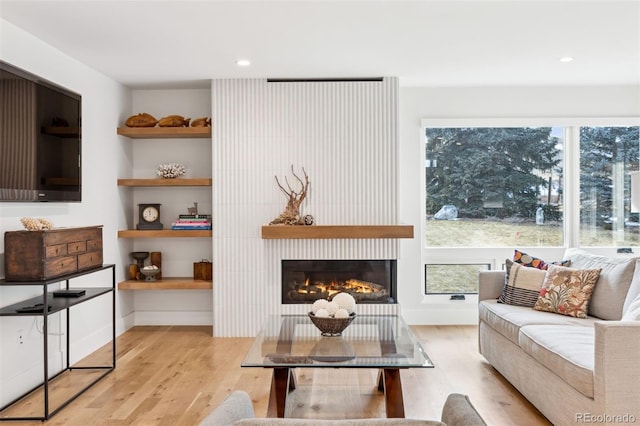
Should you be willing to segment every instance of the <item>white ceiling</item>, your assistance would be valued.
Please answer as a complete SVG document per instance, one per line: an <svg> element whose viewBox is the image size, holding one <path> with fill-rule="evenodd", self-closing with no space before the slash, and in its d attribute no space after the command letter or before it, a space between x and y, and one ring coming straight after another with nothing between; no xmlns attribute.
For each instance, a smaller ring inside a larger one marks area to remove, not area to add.
<svg viewBox="0 0 640 426"><path fill-rule="evenodd" d="M445 1L360 0L356 1L192 1L0 0L0 16L74 58L126 85L137 88L206 81L213 78L327 78L399 76L401 86L529 86L552 85L640 85L640 0L622 1L559 0ZM234 63L242 57L251 60L252 66L241 68ZM562 56L572 56L576 59L569 64L558 61Z"/></svg>

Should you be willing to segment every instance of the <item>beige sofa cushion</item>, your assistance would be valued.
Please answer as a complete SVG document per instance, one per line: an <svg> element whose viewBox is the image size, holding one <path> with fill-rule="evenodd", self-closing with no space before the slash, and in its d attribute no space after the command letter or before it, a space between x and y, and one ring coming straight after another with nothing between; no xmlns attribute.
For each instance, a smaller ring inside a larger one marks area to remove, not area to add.
<svg viewBox="0 0 640 426"><path fill-rule="evenodd" d="M623 316L621 321L640 321L640 294L636 296L636 297L628 307Z"/></svg>
<svg viewBox="0 0 640 426"><path fill-rule="evenodd" d="M640 294L640 260L637 259L633 277L623 306L623 316L627 312L631 304Z"/></svg>
<svg viewBox="0 0 640 426"><path fill-rule="evenodd" d="M519 345L523 350L574 388L585 396L593 398L594 394L593 376L594 362L594 347L595 343L594 328L587 326L583 327L572 325L534 325L521 327ZM532 370L531 374L536 374Z"/></svg>
<svg viewBox="0 0 640 426"><path fill-rule="evenodd" d="M623 308L634 272L637 258L621 257L611 257L595 255L580 249L572 248L566 250L564 259L571 260L571 267L577 269L602 269L589 304L588 315L607 320L620 320L623 313Z"/></svg>
<svg viewBox="0 0 640 426"><path fill-rule="evenodd" d="M528 325L567 325L592 326L598 318L591 318L581 319L547 312L537 311L532 308L502 304L494 300L484 300L479 303L479 318L515 344L519 344L519 332L521 327Z"/></svg>

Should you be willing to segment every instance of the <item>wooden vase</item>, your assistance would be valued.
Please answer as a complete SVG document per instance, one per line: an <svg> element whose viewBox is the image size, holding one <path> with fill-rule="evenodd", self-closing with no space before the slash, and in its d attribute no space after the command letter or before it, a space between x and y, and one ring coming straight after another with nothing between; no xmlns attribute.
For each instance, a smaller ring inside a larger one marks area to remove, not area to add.
<svg viewBox="0 0 640 426"><path fill-rule="evenodd" d="M160 270L160 272L154 277L158 280L162 280L162 259L161 252L151 252L150 255L150 264L153 265L157 266Z"/></svg>
<svg viewBox="0 0 640 426"><path fill-rule="evenodd" d="M129 276L129 280L134 280L138 279L139 269L138 265L135 263L129 265L129 270L128 274Z"/></svg>

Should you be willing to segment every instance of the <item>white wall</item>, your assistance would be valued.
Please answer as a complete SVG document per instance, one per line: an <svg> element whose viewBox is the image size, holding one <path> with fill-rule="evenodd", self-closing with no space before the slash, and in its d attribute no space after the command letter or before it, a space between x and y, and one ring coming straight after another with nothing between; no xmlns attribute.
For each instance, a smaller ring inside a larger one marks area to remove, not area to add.
<svg viewBox="0 0 640 426"><path fill-rule="evenodd" d="M131 102L129 91L121 85L62 53L6 21L0 21L0 51L2 60L58 84L82 95L83 199L81 203L0 203L0 249L4 254L4 232L23 229L19 218L26 216L47 218L59 227L103 225L104 262L117 264L117 279L122 276L126 256L121 254L120 243L117 239L117 229L125 226L128 213L124 207L130 203L116 187L116 178L130 166L130 147L120 142L116 135L116 126L127 117ZM42 380L42 359L41 336L37 330L36 317L2 317L0 321L0 404L4 404ZM72 361L82 358L107 342L111 332L110 297L106 296L89 307L77 306L82 325L76 327L71 351ZM0 305L5 306L39 294L39 288L4 287L0 289ZM132 301L127 296L117 295L118 333L129 327L121 319L132 310ZM52 337L51 368L59 368L62 357L59 338ZM76 281L99 286L110 285L110 275L101 273L84 280ZM17 329L25 330L25 345L17 345ZM59 332L61 320L57 314L51 317L54 329ZM4 262L0 266L0 276L4 276Z"/></svg>
<svg viewBox="0 0 640 426"><path fill-rule="evenodd" d="M400 91L400 119L399 170L399 222L413 224L416 230L414 240L401 240L401 256L398 263L399 297L404 318L412 324L449 324L477 322L476 298L469 297L465 302L451 302L445 297L430 297L427 301L423 294L424 273L423 264L424 207L422 201L424 165L423 137L421 133L421 120L441 118L449 119L508 118L635 117L640 117L640 87L542 87L520 88L515 87L459 88L454 87L430 88L402 87Z"/></svg>

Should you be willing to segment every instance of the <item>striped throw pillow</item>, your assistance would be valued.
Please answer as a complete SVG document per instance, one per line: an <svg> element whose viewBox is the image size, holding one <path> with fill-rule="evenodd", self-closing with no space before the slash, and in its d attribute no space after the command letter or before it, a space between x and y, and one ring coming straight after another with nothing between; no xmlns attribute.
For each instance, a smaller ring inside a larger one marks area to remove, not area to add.
<svg viewBox="0 0 640 426"><path fill-rule="evenodd" d="M527 267L507 259L505 263L506 267L505 282L502 293L498 298L498 302L507 304L520 306L533 307L536 303L546 275L546 271L532 267Z"/></svg>

